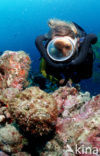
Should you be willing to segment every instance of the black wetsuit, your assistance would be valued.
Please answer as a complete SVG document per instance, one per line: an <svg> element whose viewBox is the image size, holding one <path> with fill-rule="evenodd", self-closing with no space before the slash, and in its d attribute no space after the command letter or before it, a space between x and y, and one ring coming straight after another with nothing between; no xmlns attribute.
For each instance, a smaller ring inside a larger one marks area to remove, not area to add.
<svg viewBox="0 0 100 156"><path fill-rule="evenodd" d="M46 72L51 75L52 75L60 80L61 79L63 78L67 80L66 81L70 78L74 81L72 82L79 82L81 78L82 79L91 77L92 73L93 59L93 51L91 47L91 44L95 44L97 40L97 38L95 34L89 34L87 35L83 29L80 26L73 22L76 27L78 31L78 37L84 41L81 42L80 40L80 47L79 47L77 56L76 56L70 60L66 62L67 61L63 62L59 63L60 62L56 62L52 60L51 60L47 54L46 48L47 44L50 40L44 35L42 35L36 38L36 46L40 52L42 57L46 60ZM45 45L44 46L43 41L45 41Z"/></svg>

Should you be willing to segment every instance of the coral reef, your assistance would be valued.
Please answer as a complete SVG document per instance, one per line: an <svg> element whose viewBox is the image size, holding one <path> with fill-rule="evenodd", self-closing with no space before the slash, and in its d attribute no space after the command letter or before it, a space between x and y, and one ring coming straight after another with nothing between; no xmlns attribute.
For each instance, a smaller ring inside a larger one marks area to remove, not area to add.
<svg viewBox="0 0 100 156"><path fill-rule="evenodd" d="M6 88L11 88L9 87L18 88L20 91L23 87L24 86L22 85L27 83L26 79L28 75L28 72L30 68L30 64L31 62L29 56L23 51L16 51L18 52L10 51L5 51L0 57L0 87L1 89Z"/></svg>
<svg viewBox="0 0 100 156"><path fill-rule="evenodd" d="M89 92L85 92L85 94L84 94L80 92L79 93L77 89L73 87L69 87L65 86L66 87L61 87L52 94L55 99L56 100L59 112L60 114L63 110L63 115L66 114L66 116L70 114L70 111L73 111L74 112L75 108L77 111L77 108L84 104L86 101L90 100L90 96Z"/></svg>
<svg viewBox="0 0 100 156"><path fill-rule="evenodd" d="M72 87L64 86L66 87L61 87L53 93L52 94L48 94L41 90L37 87L31 87L24 90L15 95L14 94L14 98L9 100L8 104L8 108L10 112L13 117L25 132L27 131L32 133L31 134L39 135L48 134L56 125L55 134L52 138L48 140L46 144L43 148L42 151L38 152L40 156L75 156L82 155L86 156L82 152L81 148L85 147L83 148L84 151L87 147L92 149L84 152L88 152L88 154L94 152L94 148L98 148L98 154L100 151L100 95L91 98L89 92L82 93L77 90L76 88ZM27 155L29 154L27 153L20 151L22 152L15 152L15 156L24 155L22 156ZM67 150L69 145L73 151L70 154ZM78 147L81 147L77 154L76 152L76 144L78 149ZM8 146L4 146L9 150ZM7 94L7 91L3 92ZM5 150L1 148L4 152ZM28 155L32 155L32 153ZM57 123L56 121L57 118ZM13 153L12 156L14 155ZM94 154L90 155L91 156Z"/></svg>
<svg viewBox="0 0 100 156"><path fill-rule="evenodd" d="M12 153L16 153L20 151L21 151L21 150L23 147L25 142L23 137L13 125L8 124L4 127L0 128L0 149L4 151L5 152L10 153L14 152Z"/></svg>
<svg viewBox="0 0 100 156"><path fill-rule="evenodd" d="M11 115L8 109L8 101L10 101L13 97L14 99L15 95L19 93L19 89L17 88L7 88L5 89L0 89L0 124L11 123L12 120Z"/></svg>
<svg viewBox="0 0 100 156"><path fill-rule="evenodd" d="M30 66L30 58L25 52L21 51L16 52L10 51L5 51L0 58L0 151L0 156L9 156L7 155L16 156L32 156L34 155L47 156L99 156L100 154L100 94L96 96L91 98L89 92L81 93L78 85L76 90L76 88L71 86L71 83L70 83L63 87L61 87L54 92L47 93L43 91L38 87L34 87L24 88L27 83L28 85L27 79L28 73ZM48 82L41 78L41 75L37 75L37 76L32 83L37 84L41 79L44 84L41 84L41 88L45 89L46 91L51 90L53 91L57 86L53 86L53 90ZM71 152L67 152L69 147L71 148ZM76 150L76 145L79 150ZM49 133L53 131L55 133Z"/></svg>
<svg viewBox="0 0 100 156"><path fill-rule="evenodd" d="M53 95L48 94L41 90L37 87L30 87L21 92L11 101L10 102L8 106L9 108L9 110L14 118L15 120L16 118L17 123L22 127L24 131L28 131L32 133L33 134L39 135L48 134L53 128L56 123L58 113L57 108L56 102L52 96Z"/></svg>
<svg viewBox="0 0 100 156"><path fill-rule="evenodd" d="M79 92L79 93L75 91L75 88L70 88L64 87L59 89L53 94L56 99L57 99L59 111L60 112L59 116L57 120L56 129L56 136L46 144L44 150L41 154L41 156L48 156L46 155L55 156L60 156L58 155L65 156L70 156L81 155L86 156L90 155L91 156L95 155L99 155L100 151L100 95L98 95L90 100L90 96L87 92L84 94ZM68 145L72 151L68 153ZM80 149L77 151L76 147Z"/></svg>

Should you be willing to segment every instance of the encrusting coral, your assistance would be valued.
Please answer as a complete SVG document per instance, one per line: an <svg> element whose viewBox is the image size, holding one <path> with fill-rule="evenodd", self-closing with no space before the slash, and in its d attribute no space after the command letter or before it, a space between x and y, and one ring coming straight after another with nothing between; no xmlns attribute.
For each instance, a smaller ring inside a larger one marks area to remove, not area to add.
<svg viewBox="0 0 100 156"><path fill-rule="evenodd" d="M91 98L89 92L82 93L75 88L70 85L70 86L61 87L53 93L47 93L43 91L37 87L32 87L22 90L27 82L26 78L27 78L30 65L30 61L31 63L29 56L25 52L21 51L16 52L10 51L6 51L0 58L0 148L3 152L0 152L0 156L6 156L10 154L12 156L30 156L35 155L26 149L23 150L24 145L25 145L29 146L30 142L28 136L32 136L33 142L40 138L45 137L45 135L49 135L49 139L42 146L42 150L38 150L39 148L37 147L33 150L41 156L99 156L100 150L100 95ZM72 153L68 152L68 145L72 149ZM81 149L76 154L76 146ZM51 138L50 135L53 130L54 132ZM31 148L30 146L29 149L33 148L33 143ZM88 147L88 150L85 149ZM2 153L4 152L8 154ZM22 134L20 133L25 132ZM24 138L27 137L27 139Z"/></svg>
<svg viewBox="0 0 100 156"><path fill-rule="evenodd" d="M29 56L23 51L16 51L18 52L12 51L5 51L0 57L0 87L1 89L6 88L11 88L9 87L18 88L20 90L22 89L24 84L27 83L26 79L28 75L28 72L30 68L30 64L31 62Z"/></svg>
<svg viewBox="0 0 100 156"><path fill-rule="evenodd" d="M11 121L11 116L8 110L7 103L21 90L22 90L25 85L28 84L27 77L28 77L28 73L30 68L30 64L31 62L29 56L23 51L16 51L18 52L12 51L5 51L0 57L0 123L4 123L3 124L9 121Z"/></svg>
<svg viewBox="0 0 100 156"><path fill-rule="evenodd" d="M40 135L47 134L52 131L52 130L56 123L58 113L57 106L56 102L52 95L48 94L45 92L39 89L39 87L30 87L19 93L16 97L11 100L8 106L10 112L14 119L16 119L17 123L22 127L24 131L27 131L33 134Z"/></svg>
<svg viewBox="0 0 100 156"><path fill-rule="evenodd" d="M45 156L49 155L52 156L56 155L55 156L60 154L62 156L89 156L99 155L100 151L100 95L98 95L90 100L90 96L88 92L84 93L85 94L76 91L75 88L71 87L72 88L66 87L62 87L53 93L53 95L58 103L59 113L56 126L56 134L54 138L47 143L45 147L43 153L42 151L41 156ZM68 152L69 146L72 151ZM77 151L78 147L80 149Z"/></svg>
<svg viewBox="0 0 100 156"><path fill-rule="evenodd" d="M16 153L20 151L21 151L22 147L23 149L24 144L26 141L24 138L13 125L8 124L4 127L0 128L0 149L4 151L4 152L11 153Z"/></svg>
<svg viewBox="0 0 100 156"><path fill-rule="evenodd" d="M0 89L0 124L11 123L12 119L11 115L8 109L8 101L10 101L13 97L14 99L15 95L19 93L19 89L17 88L5 88L7 89L3 88L5 89Z"/></svg>

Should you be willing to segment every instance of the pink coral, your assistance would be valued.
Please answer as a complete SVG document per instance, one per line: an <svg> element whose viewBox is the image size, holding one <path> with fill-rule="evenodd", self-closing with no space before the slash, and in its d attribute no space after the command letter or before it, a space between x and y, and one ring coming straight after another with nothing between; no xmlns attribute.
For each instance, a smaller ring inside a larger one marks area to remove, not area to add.
<svg viewBox="0 0 100 156"><path fill-rule="evenodd" d="M66 104L67 105L66 101L67 103L66 99L67 101L68 95L77 95L77 90L75 88L71 87L72 88L65 86L65 87L61 87L53 93L53 97L54 97L57 103L58 109L60 114L64 109L63 108L63 107L66 102ZM71 105L70 104L70 106L71 106Z"/></svg>
<svg viewBox="0 0 100 156"><path fill-rule="evenodd" d="M84 100L84 95L86 94L83 95L79 92L75 91L75 89L66 87L64 87L59 89L53 94L53 95L58 103L58 108L60 113L58 118L57 121L56 128L56 132L59 137L59 139L63 141L64 145L62 148L64 149L63 155L68 155L68 152L66 152L66 145L69 144L70 146L74 151L75 153L75 146L77 145L79 147L83 145L84 145L84 148L88 147L92 147L91 148L93 152L94 147L98 149L98 152L100 152L100 95L98 95L90 100L89 101L90 97L86 100ZM87 155L93 156L94 154L87 153ZM74 153L74 155L78 155L76 154ZM85 154L83 154L83 155L85 156ZM74 95L73 93L74 90ZM82 155L82 154L78 154L81 155Z"/></svg>

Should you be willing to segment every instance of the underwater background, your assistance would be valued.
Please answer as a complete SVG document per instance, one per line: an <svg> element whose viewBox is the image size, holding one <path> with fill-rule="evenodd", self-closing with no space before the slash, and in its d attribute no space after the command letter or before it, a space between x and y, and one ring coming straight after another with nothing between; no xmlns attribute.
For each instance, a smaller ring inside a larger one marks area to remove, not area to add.
<svg viewBox="0 0 100 156"><path fill-rule="evenodd" d="M100 1L98 0L97 1L93 0L61 0L7 0L0 0L0 52L2 52L6 50L13 50L15 51L19 50L23 50L27 52L30 56L32 61L32 68L33 74L39 72L39 67L40 55L38 51L35 46L34 42L36 37L41 34L48 32L48 28L47 21L51 18L57 18L59 19L73 21L80 25L87 33L93 33L97 34L99 39L100 33ZM100 46L99 41L95 48L94 46L94 49L96 54L96 58L94 62L93 74L92 78L85 80L81 80L80 84L83 91L88 91L93 95L100 93Z"/></svg>

